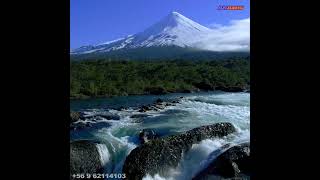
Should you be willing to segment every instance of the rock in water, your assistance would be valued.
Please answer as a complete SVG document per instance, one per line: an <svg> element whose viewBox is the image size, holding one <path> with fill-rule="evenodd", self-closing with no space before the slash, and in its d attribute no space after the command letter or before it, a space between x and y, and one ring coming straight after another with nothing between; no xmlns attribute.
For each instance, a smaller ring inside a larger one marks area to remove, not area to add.
<svg viewBox="0 0 320 180"><path fill-rule="evenodd" d="M168 168L177 166L181 158L183 152L188 150L193 144L205 139L216 137L222 137L227 135L236 131L235 127L230 123L217 123L212 125L204 126L199 127L178 135L169 136L165 138L161 139L156 139L143 144L131 151L131 152L127 157L124 164L123 169L123 173L126 173L127 178L131 180L140 180L147 174L154 175L157 173L162 173L166 172Z"/></svg>
<svg viewBox="0 0 320 180"><path fill-rule="evenodd" d="M113 114L109 112L104 112L104 113L96 115L96 116L104 118L108 120L120 120L120 116L116 114Z"/></svg>
<svg viewBox="0 0 320 180"><path fill-rule="evenodd" d="M205 180L214 179L213 177L227 178L246 179L250 179L251 166L250 161L250 143L242 143L244 144L237 145L232 147L220 155L205 169L193 178L195 180Z"/></svg>
<svg viewBox="0 0 320 180"><path fill-rule="evenodd" d="M152 110L152 109L149 104L147 107L146 105L143 105L139 110L139 112L146 112Z"/></svg>
<svg viewBox="0 0 320 180"><path fill-rule="evenodd" d="M75 122L81 119L82 118L80 113L78 112L71 111L70 114L70 120L71 124L73 122Z"/></svg>
<svg viewBox="0 0 320 180"><path fill-rule="evenodd" d="M85 140L81 140L79 141L75 141L70 143L70 172L71 178L69 179L77 179L72 177L73 174L86 173L92 174L95 173L103 173L103 162L101 162L101 158L97 147L96 145L98 144Z"/></svg>
<svg viewBox="0 0 320 180"><path fill-rule="evenodd" d="M162 103L163 101L163 100L159 98L156 100L156 104Z"/></svg>
<svg viewBox="0 0 320 180"><path fill-rule="evenodd" d="M142 144L143 144L151 140L159 138L159 137L154 130L150 129L143 129L139 134L139 139L141 143Z"/></svg>

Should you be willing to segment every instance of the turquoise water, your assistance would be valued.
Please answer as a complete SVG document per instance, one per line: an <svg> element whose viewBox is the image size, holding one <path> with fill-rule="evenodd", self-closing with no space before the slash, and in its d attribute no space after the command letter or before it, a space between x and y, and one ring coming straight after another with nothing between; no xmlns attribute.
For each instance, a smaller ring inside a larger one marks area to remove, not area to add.
<svg viewBox="0 0 320 180"><path fill-rule="evenodd" d="M88 115L92 115L107 112L121 116L119 120L109 120L101 119L93 123L91 127L75 131L70 131L71 140L82 139L90 139L99 141L105 146L100 150L106 164L106 172L121 172L123 163L130 151L139 145L138 136L140 130L149 128L154 130L161 136L166 136L183 132L202 125L207 125L219 122L231 122L237 129L236 133L221 139L208 139L192 146L191 150L184 154L178 167L172 167L172 170L167 172L167 174L158 174L154 177L146 176L145 179L190 179L216 157L211 153L228 143L240 143L246 141L250 141L250 93L204 92L199 93L185 94L175 94L156 96L149 95L93 99L72 101L70 105L72 110L85 112ZM152 104L158 97L165 101L171 101L179 98L181 102L173 106L169 106L162 110L158 111L149 111L145 113L139 113L136 108L142 105ZM135 114L147 114L148 117L135 119L129 117ZM125 107L125 110L116 110L121 107ZM181 95L184 98L180 99Z"/></svg>
<svg viewBox="0 0 320 180"><path fill-rule="evenodd" d="M126 96L107 98L86 99L82 100L73 100L70 102L70 106L71 110L76 110L74 111L95 108L118 108L122 106L125 107L136 107L141 105L152 104L156 99L160 98L164 100L168 100L173 99L180 97L188 97L196 95L194 94L200 95L221 94L223 94L223 92L202 92L198 93L189 94L183 93L175 93L164 95L142 95Z"/></svg>

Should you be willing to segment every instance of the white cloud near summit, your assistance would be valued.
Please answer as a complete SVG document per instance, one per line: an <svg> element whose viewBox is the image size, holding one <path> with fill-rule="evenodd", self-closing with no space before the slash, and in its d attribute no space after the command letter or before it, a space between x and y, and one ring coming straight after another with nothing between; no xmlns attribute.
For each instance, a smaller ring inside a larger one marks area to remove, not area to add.
<svg viewBox="0 0 320 180"><path fill-rule="evenodd" d="M236 20L232 20L229 25L212 24L210 27L212 31L209 35L201 39L193 45L201 49L203 49L215 51L250 51L250 18L246 19Z"/></svg>

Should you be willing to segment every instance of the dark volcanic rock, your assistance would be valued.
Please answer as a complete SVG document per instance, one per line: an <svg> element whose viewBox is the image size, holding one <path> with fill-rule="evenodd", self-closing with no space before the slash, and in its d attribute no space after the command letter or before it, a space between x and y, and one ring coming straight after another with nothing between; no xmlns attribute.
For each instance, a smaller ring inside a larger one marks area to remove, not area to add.
<svg viewBox="0 0 320 180"><path fill-rule="evenodd" d="M232 147L220 155L205 169L193 178L195 180L204 180L213 179L213 177L234 178L249 179L251 171L250 154L250 143L242 143L244 144L237 145Z"/></svg>
<svg viewBox="0 0 320 180"><path fill-rule="evenodd" d="M95 143L85 140L81 140L79 141L75 141L70 143L70 175L71 175L70 179L77 179L72 177L73 174L86 173L91 173L89 174L96 173L103 173L103 169L102 164L98 150Z"/></svg>
<svg viewBox="0 0 320 180"><path fill-rule="evenodd" d="M139 134L139 139L141 143L142 144L143 144L151 140L159 138L159 134L158 136L157 134L154 130L150 129L143 129Z"/></svg>
<svg viewBox="0 0 320 180"><path fill-rule="evenodd" d="M212 125L204 126L199 127L178 135L169 136L165 138L161 139L156 139L143 144L131 151L131 152L127 157L124 164L123 169L123 173L126 173L127 178L131 180L141 180L148 172L151 176L157 173L164 173L170 167L176 167L180 160L183 152L188 150L193 144L205 139L216 137L222 137L227 135L236 131L234 127L231 123L217 123Z"/></svg>

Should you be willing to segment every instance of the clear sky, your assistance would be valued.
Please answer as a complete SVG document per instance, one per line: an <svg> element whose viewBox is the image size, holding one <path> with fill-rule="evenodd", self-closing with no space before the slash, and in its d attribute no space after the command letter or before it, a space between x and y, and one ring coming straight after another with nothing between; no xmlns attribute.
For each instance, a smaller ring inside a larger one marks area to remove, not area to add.
<svg viewBox="0 0 320 180"><path fill-rule="evenodd" d="M72 49L91 44L93 45L116 39L128 35L137 33L142 31L146 28L155 23L174 10L185 16L205 26L209 26L215 24L227 25L232 20L244 19L250 17L250 4L249 0L70 0L70 48ZM246 9L238 11L217 10L218 5L244 5Z"/></svg>

